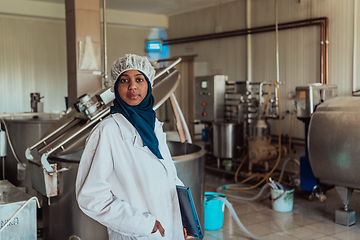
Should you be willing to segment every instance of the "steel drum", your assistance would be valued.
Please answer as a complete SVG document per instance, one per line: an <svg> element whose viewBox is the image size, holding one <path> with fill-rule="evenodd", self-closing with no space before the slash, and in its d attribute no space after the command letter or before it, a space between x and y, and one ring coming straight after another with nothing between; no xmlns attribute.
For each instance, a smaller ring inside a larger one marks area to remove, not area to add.
<svg viewBox="0 0 360 240"><path fill-rule="evenodd" d="M360 189L360 176L359 172L360 166L360 160L359 162L360 152L360 98L348 96L336 97L328 100L318 106L316 110L312 115L309 126L308 139L308 148L311 167L315 176L322 183L356 189Z"/></svg>

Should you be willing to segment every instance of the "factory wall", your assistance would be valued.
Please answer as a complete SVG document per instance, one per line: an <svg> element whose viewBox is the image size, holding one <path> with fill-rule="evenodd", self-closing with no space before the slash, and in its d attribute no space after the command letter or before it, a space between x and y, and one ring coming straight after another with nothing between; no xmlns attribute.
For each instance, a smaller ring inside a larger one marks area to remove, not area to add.
<svg viewBox="0 0 360 240"><path fill-rule="evenodd" d="M66 32L64 19L53 19L38 17L30 17L5 14L0 14L0 94L1 98L0 105L0 113L30 112L30 92L39 92L43 98L45 112L57 112L65 110L65 97L67 94ZM116 59L127 53L132 53L142 55L146 55L145 50L145 39L159 32L157 28L146 27L128 26L116 24L107 24L107 31L108 55L108 73L110 73L111 66Z"/></svg>
<svg viewBox="0 0 360 240"><path fill-rule="evenodd" d="M39 92L44 98L40 101L44 102L44 108L46 111L53 110L65 110L65 101L64 97L67 96L66 48L65 35L65 21L45 20L33 18L9 16L0 16L0 93L1 97L0 106L0 112L30 112L30 92Z"/></svg>
<svg viewBox="0 0 360 240"><path fill-rule="evenodd" d="M329 21L329 84L336 84L338 88L338 95L351 95L353 88L360 87L359 75L356 70L359 64L360 57L359 50L356 46L356 41L360 40L359 31L355 31L359 25L353 22L360 10L356 0L278 0L278 22L281 23L320 17L328 17ZM207 66L205 70L207 75L218 74L228 75L230 81L244 81L248 80L253 82L276 81L276 44L275 31L264 33L181 44L170 45L171 56L196 55L195 65ZM170 16L169 21L168 37L170 39L243 29L250 27L257 27L275 24L275 0L240 0L196 11ZM279 31L279 80L285 83L280 86L281 98L281 110L285 117L282 122L282 134L289 134L291 114L286 113L294 110L293 101L288 99L288 94L295 91L295 87L311 83L320 82L320 30L318 26ZM294 125L293 136L304 138L304 124L296 119ZM278 133L278 121L269 120L274 135ZM249 53L247 46L249 40Z"/></svg>

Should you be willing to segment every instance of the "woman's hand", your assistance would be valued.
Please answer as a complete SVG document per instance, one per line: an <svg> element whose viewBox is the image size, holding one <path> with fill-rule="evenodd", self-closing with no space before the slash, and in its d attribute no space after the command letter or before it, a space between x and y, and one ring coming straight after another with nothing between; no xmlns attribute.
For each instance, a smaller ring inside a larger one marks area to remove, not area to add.
<svg viewBox="0 0 360 240"><path fill-rule="evenodd" d="M165 235L165 231L161 224L157 219L154 226L154 227L151 233L155 233L158 229L162 237L166 236Z"/></svg>
<svg viewBox="0 0 360 240"><path fill-rule="evenodd" d="M184 239L186 240L191 239L195 239L195 238L189 235L187 235L187 231L185 227L183 227L184 233Z"/></svg>

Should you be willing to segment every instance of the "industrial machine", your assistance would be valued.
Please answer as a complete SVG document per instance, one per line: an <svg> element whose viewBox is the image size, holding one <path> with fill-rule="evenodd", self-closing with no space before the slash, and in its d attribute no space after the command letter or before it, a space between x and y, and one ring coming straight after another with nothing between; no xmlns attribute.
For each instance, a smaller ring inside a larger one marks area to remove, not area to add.
<svg viewBox="0 0 360 240"><path fill-rule="evenodd" d="M309 157L308 152L308 133L309 123L312 115L320 104L329 99L337 96L337 89L336 85L324 85L319 83L316 83L305 86L300 86L296 87L296 99L297 109L296 107L297 114L297 118L305 123L305 156L300 158L300 173L301 189L307 191L314 191L313 194L319 196L321 201L324 197L324 196L320 188L317 188L317 180L313 173L312 169L310 165Z"/></svg>
<svg viewBox="0 0 360 240"><path fill-rule="evenodd" d="M276 91L273 95L270 90L274 83L266 82L257 83L245 82L232 82L228 80L226 76L206 76L202 77L197 77L195 81L195 119L206 126L203 130L203 139L206 143L207 156L207 169L225 173L229 173L234 170L240 159L249 153L249 165L248 174L252 174L253 165L264 165L265 171L269 171L269 162L275 160L278 155L278 146L271 143L270 127L266 120L270 118L275 119L279 116L278 108L278 95ZM287 153L287 149L283 147L282 152L283 156ZM264 96L270 96L267 100L269 104L266 103Z"/></svg>
<svg viewBox="0 0 360 240"><path fill-rule="evenodd" d="M337 96L337 87L334 85L310 84L309 86L296 87L297 101L297 110L298 118L305 122L305 132L307 143L306 155L301 158L301 187L306 190L312 190L316 194L321 196L323 188L328 188L335 187L345 208L336 210L335 215L335 221L336 223L348 226L355 224L355 212L348 209L349 202L354 189L359 189L360 180L357 170L359 166L357 159L360 153L357 146L359 138L359 134L357 126L360 112L360 99L352 96Z"/></svg>
<svg viewBox="0 0 360 240"><path fill-rule="evenodd" d="M216 76L211 76L197 77L195 80L195 92L197 97L195 99L195 119L200 120L201 122L224 121L224 109L225 83L228 77L224 75L214 75Z"/></svg>
<svg viewBox="0 0 360 240"><path fill-rule="evenodd" d="M358 145L360 138L358 125L360 114L360 100L358 97L346 96L332 98L319 105L314 113L312 114L309 126L308 139L308 148L310 164L314 174L321 184L335 186L336 189L344 206L343 209L336 210L335 215L335 221L336 223L348 226L355 224L355 212L348 209L349 202L354 189L360 189L360 178L358 173L359 165L358 157L360 153Z"/></svg>

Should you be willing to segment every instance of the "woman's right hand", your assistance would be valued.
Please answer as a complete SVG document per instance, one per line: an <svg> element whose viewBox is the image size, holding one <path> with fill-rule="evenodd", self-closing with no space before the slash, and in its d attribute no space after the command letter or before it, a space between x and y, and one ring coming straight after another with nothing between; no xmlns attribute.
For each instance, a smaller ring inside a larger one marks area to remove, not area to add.
<svg viewBox="0 0 360 240"><path fill-rule="evenodd" d="M157 219L154 226L154 227L151 233L155 233L158 229L162 237L166 236L165 235L165 231L161 224Z"/></svg>

